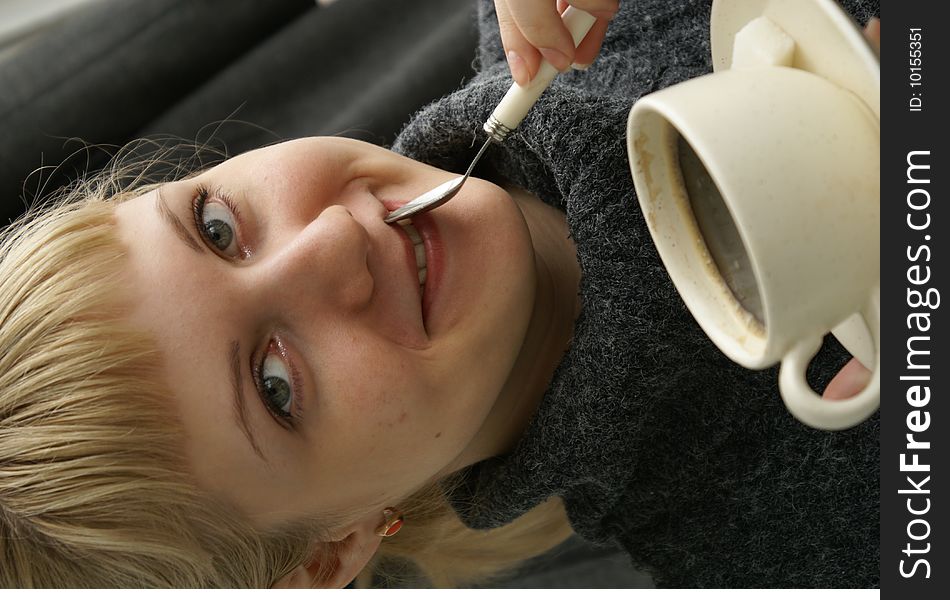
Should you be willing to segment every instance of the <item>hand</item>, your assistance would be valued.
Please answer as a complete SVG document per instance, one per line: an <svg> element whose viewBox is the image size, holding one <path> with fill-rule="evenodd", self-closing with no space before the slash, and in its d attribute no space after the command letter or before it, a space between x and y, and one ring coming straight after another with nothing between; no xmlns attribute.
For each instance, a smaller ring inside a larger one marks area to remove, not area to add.
<svg viewBox="0 0 950 600"><path fill-rule="evenodd" d="M542 58L546 60L561 72L568 70L573 65L583 67L591 64L600 50L609 21L619 9L619 0L533 0L494 0L503 44L513 78L520 85L527 85L538 72ZM588 12L598 19L579 46L575 50L570 33L561 21L560 15L570 5Z"/></svg>

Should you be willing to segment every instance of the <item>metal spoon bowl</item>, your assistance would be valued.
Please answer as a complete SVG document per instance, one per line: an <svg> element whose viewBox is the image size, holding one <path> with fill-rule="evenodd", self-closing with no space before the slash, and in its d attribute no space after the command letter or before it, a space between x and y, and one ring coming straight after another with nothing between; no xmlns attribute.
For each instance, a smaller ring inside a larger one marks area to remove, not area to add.
<svg viewBox="0 0 950 600"><path fill-rule="evenodd" d="M456 195L470 175L475 165L493 140L490 136L470 164L463 176L457 177L442 184L424 193L403 206L389 213L384 222L390 224L439 207Z"/></svg>

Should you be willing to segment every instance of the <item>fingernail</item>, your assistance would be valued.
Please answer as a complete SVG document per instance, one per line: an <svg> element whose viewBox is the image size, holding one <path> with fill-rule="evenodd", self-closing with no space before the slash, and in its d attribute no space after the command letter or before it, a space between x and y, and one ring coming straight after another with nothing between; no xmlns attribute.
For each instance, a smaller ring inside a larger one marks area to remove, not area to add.
<svg viewBox="0 0 950 600"><path fill-rule="evenodd" d="M526 64L524 60L520 55L513 51L509 51L507 54L507 58L512 75L515 82L522 86L527 85L530 79Z"/></svg>
<svg viewBox="0 0 950 600"><path fill-rule="evenodd" d="M555 67L558 71L563 72L569 69L571 62L570 58L563 53L557 50L545 48L538 49L545 60Z"/></svg>
<svg viewBox="0 0 950 600"><path fill-rule="evenodd" d="M616 13L615 11L599 10L601 11L590 11L591 15L598 19L609 21L615 17Z"/></svg>
<svg viewBox="0 0 950 600"><path fill-rule="evenodd" d="M581 63L572 63L571 68L575 70L585 71L590 68L591 64L589 63L585 64Z"/></svg>

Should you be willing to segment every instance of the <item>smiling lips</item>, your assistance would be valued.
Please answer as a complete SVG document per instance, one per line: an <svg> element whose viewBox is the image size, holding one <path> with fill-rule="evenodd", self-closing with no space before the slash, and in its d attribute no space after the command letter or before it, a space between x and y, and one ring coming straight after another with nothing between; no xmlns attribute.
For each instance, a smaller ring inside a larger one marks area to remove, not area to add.
<svg viewBox="0 0 950 600"><path fill-rule="evenodd" d="M424 287L427 277L427 264L424 246L422 238L410 219L402 219L398 223L406 233L413 245L418 275L418 279L420 287L420 292L424 291Z"/></svg>

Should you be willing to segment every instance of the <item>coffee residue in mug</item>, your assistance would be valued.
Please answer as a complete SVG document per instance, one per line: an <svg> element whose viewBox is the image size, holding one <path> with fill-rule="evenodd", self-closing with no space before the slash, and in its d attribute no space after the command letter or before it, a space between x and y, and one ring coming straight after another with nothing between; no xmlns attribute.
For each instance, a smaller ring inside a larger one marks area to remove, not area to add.
<svg viewBox="0 0 950 600"><path fill-rule="evenodd" d="M697 242L712 262L709 266L727 287L738 304L741 313L746 313L745 325L756 334L765 334L765 318L759 288L751 262L735 223L717 185L692 147L682 136L678 136L676 152L683 186L689 207L701 237Z"/></svg>

